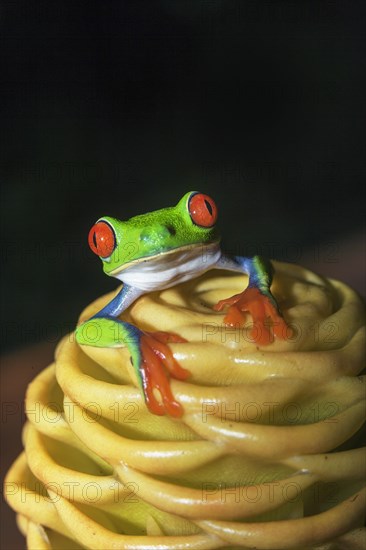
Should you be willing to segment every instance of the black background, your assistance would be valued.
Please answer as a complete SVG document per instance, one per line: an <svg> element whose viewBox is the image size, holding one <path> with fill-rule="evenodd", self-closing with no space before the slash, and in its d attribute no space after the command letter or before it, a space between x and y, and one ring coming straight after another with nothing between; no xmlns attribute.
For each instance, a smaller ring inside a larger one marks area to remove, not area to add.
<svg viewBox="0 0 366 550"><path fill-rule="evenodd" d="M4 1L1 5L1 85L2 281L2 340L7 350L34 341L55 341L74 327L81 308L101 293L115 288L117 283L104 275L99 261L88 249L85 237L96 219L105 214L123 218L176 203L187 190L201 190L212 195L218 203L224 244L229 251L249 255L257 252L280 259L302 263L307 258L332 263L346 261L339 244L362 235L365 129L365 3L356 1L296 2L222 0L190 1L37 1ZM362 267L355 258L355 271Z"/></svg>

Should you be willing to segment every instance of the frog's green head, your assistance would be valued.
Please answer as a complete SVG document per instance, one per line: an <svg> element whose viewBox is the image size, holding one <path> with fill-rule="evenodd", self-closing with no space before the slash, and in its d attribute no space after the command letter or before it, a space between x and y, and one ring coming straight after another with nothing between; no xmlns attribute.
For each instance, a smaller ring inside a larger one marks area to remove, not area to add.
<svg viewBox="0 0 366 550"><path fill-rule="evenodd" d="M217 216L217 208L213 199L206 195L198 192L187 192L176 206L167 208L136 216L126 221L122 221L109 217L100 218L91 229L89 233L89 245L92 251L102 259L104 271L109 275L115 275L133 263L147 261L177 249L189 248L207 245L219 241L219 235L215 227Z"/></svg>

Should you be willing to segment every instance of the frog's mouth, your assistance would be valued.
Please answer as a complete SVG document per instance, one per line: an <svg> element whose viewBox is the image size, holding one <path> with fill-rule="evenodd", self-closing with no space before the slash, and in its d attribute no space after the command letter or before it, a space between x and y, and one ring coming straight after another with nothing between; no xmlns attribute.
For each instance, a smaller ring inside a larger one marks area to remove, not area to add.
<svg viewBox="0 0 366 550"><path fill-rule="evenodd" d="M217 263L221 255L219 242L216 242L208 244L200 243L172 249L168 251L164 251L158 254L131 261L119 268L111 271L109 275L113 276L125 283L129 285L146 291L167 288L174 285L197 276L211 269L213 265Z"/></svg>

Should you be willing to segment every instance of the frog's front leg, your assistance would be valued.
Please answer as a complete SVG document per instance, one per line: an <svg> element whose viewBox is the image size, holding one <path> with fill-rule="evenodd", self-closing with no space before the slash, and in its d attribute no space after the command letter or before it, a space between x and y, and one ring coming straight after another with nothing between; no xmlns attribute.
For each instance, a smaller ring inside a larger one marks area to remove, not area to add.
<svg viewBox="0 0 366 550"><path fill-rule="evenodd" d="M245 321L245 312L251 313L253 321L253 327L250 333L250 338L257 343L264 345L273 342L273 334L281 340L290 337L292 332L284 320L277 303L270 290L273 274L273 267L270 261L258 256L251 258L236 256L222 256L219 263L216 267L248 273L249 281L247 288L242 292L229 298L220 301L213 307L217 311L221 311L226 306L230 306L224 318L225 325L234 326L243 326Z"/></svg>
<svg viewBox="0 0 366 550"><path fill-rule="evenodd" d="M122 312L139 296L144 293L125 284L119 294L99 312L90 319L78 326L76 330L76 339L79 344L97 347L127 347L131 356L131 361L142 389L148 409L155 414L162 415L166 413L176 417L181 416L183 412L182 406L176 401L171 391L169 380L169 376L182 380L186 379L190 373L178 364L167 344L171 342L184 342L185 340L176 335L164 332L145 332L130 323L115 318ZM157 399L154 393L154 388L161 394L161 402Z"/></svg>

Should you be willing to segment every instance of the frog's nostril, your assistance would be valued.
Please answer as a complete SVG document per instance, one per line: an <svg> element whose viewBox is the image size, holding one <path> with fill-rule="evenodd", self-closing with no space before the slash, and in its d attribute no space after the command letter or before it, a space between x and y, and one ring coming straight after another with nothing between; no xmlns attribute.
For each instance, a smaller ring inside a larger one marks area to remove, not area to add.
<svg viewBox="0 0 366 550"><path fill-rule="evenodd" d="M173 226L169 225L166 226L166 227L170 235L172 236L176 235L176 230Z"/></svg>

